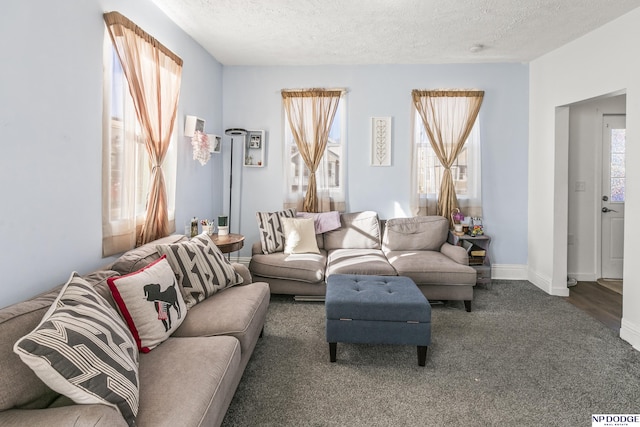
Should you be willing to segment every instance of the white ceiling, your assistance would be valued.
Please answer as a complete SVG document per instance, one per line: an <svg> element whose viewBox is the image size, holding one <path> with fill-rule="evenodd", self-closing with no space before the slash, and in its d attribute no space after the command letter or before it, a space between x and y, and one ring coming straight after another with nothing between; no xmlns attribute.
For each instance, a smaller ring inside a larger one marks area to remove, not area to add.
<svg viewBox="0 0 640 427"><path fill-rule="evenodd" d="M309 65L332 64L413 64L507 62L528 62L583 35L640 6L640 0L151 0L165 13L224 65ZM472 45L485 46L478 52L470 52Z"/></svg>

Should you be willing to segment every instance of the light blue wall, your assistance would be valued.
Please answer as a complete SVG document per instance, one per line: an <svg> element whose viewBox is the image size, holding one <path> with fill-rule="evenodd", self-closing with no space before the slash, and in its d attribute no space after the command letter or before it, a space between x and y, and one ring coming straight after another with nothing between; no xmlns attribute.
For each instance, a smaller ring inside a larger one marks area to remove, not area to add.
<svg viewBox="0 0 640 427"><path fill-rule="evenodd" d="M446 65L316 66L312 67L223 67L224 101L223 122L225 127L267 130L267 160L265 168L242 168L237 155L234 168L234 211L232 218L238 218L238 208L235 200L239 199L240 229L250 243L258 239L255 212L281 209L283 188L282 113L280 90L284 88L334 87L347 88L348 135L347 166L348 191L347 202L348 211L376 210L382 219L409 215L410 119L411 89L476 88L486 91L480 115L481 121L484 225L493 238L492 249L494 263L523 265L527 264L527 174L528 124L528 66L521 64L456 64ZM393 138L392 167L369 167L369 120L370 116L392 116ZM241 256L250 257L249 244L241 251ZM236 185L236 175L242 170L241 184ZM241 143L235 142L236 153L241 150ZM230 147L227 136L225 148ZM229 167L225 163L225 175Z"/></svg>
<svg viewBox="0 0 640 427"><path fill-rule="evenodd" d="M240 205L231 218L250 242L257 240L256 211L281 209L283 172L281 88L305 87L344 87L348 88L348 210L374 209L384 218L407 215L409 202L409 127L410 91L415 88L481 88L487 93L481 110L483 145L483 192L486 230L494 237L494 263L526 265L528 66L515 64L469 65L423 65L294 67L223 67L147 0L65 0L64 5L46 0L5 0L0 18L0 44L4 65L0 69L0 266L0 307L24 299L65 281L72 270L85 274L113 260L101 256L101 152L103 11L118 10L183 58L184 62L177 128L182 136L185 115L196 115L206 120L206 133L224 134L222 130L234 126L268 131L267 162L264 168L241 168L241 144L236 141L234 186L243 196L235 195L234 206ZM189 217L210 218L226 211L230 137L224 137L223 151L203 167L193 160L189 138L179 137L176 206L176 231L180 233ZM386 168L369 167L369 116L391 116L393 120L393 166ZM239 255L250 256L248 243Z"/></svg>
<svg viewBox="0 0 640 427"><path fill-rule="evenodd" d="M60 2L45 0L3 0L0 18L0 51L3 57L0 72L0 270L0 307L31 296L64 282L72 271L88 273L112 260L101 256L101 187L102 53L104 29L102 14L107 11L119 11L159 40L184 60L182 84L178 116L179 133L176 206L177 232L182 232L184 222L191 216L210 217L221 210L222 195L220 187L212 185L221 174L222 157L217 155L204 167L192 159L190 140L182 136L185 114L197 115L205 119L207 133L221 132L222 104L222 66L167 18L154 4L146 0L67 0Z"/></svg>

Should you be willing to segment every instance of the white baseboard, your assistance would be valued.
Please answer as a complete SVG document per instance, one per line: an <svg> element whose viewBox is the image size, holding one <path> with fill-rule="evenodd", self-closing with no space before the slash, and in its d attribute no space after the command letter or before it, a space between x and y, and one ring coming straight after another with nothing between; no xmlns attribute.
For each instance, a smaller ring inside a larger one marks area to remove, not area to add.
<svg viewBox="0 0 640 427"><path fill-rule="evenodd" d="M626 320L623 317L621 324L620 334L620 338L626 341L633 346L634 349L640 351L640 325L638 325Z"/></svg>
<svg viewBox="0 0 640 427"><path fill-rule="evenodd" d="M526 265L500 264L493 264L491 270L491 275L492 279L501 280L528 280L528 270Z"/></svg>
<svg viewBox="0 0 640 427"><path fill-rule="evenodd" d="M528 276L527 280L529 281L542 290L547 293L551 294L551 279L547 277L542 276L534 271L528 270Z"/></svg>
<svg viewBox="0 0 640 427"><path fill-rule="evenodd" d="M578 281L586 281L593 282L597 280L595 273L568 273L568 277L576 279Z"/></svg>
<svg viewBox="0 0 640 427"><path fill-rule="evenodd" d="M553 286L551 278L542 276L539 274L531 270L528 270L528 280L536 286L545 292L551 295L556 296L560 296L565 297L569 296L569 289L567 286L566 282L560 284L560 286Z"/></svg>

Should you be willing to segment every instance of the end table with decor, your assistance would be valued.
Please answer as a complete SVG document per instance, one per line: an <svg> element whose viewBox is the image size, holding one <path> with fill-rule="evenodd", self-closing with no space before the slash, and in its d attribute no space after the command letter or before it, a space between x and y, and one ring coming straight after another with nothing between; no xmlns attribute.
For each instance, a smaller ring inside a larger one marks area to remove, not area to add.
<svg viewBox="0 0 640 427"><path fill-rule="evenodd" d="M491 262L489 254L489 249L491 238L485 234L474 236L468 234L458 235L449 230L448 242L454 245L465 247L469 255L469 265L475 269L477 273L477 279L476 284L487 284L491 283Z"/></svg>

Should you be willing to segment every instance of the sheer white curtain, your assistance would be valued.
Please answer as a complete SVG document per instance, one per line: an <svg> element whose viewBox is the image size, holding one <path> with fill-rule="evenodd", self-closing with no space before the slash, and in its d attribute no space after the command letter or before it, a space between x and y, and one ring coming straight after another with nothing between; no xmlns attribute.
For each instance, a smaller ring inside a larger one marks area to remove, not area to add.
<svg viewBox="0 0 640 427"><path fill-rule="evenodd" d="M182 60L125 17L116 12L110 12L103 15L107 25L104 62L103 159L103 256L112 255L167 235L174 231L175 151L175 122L181 75Z"/></svg>
<svg viewBox="0 0 640 427"><path fill-rule="evenodd" d="M346 182L344 170L345 166L345 123L344 90L339 90L310 89L312 90L283 90L283 121L285 141L284 157L285 173L284 208L295 208L299 211L324 212L335 210L345 211L345 194ZM317 169L315 173L315 206L305 205L305 199L309 197L309 186L312 180L308 164L311 160L311 151ZM312 148L310 142L302 142L302 147L309 143L306 163L300 149L295 133L300 141L314 141L320 136L327 135L325 149L316 152L315 141ZM292 121L288 115L291 110L296 116L293 121L296 132L292 131ZM327 120L328 114L333 108L332 121ZM319 159L316 154L323 154Z"/></svg>
<svg viewBox="0 0 640 427"><path fill-rule="evenodd" d="M414 215L438 215L438 198L444 169L432 147L419 114L412 102L411 127L413 129L411 145L412 149L411 180L411 210ZM451 168L451 171L459 207L464 216L482 217L481 152L480 121L477 117L472 129L457 160Z"/></svg>

